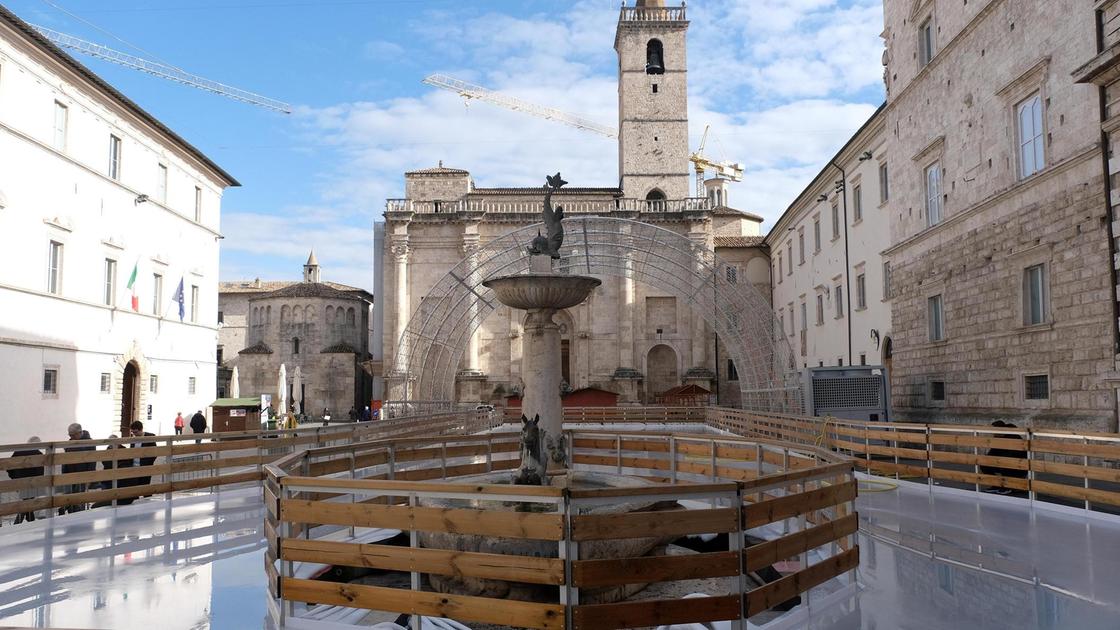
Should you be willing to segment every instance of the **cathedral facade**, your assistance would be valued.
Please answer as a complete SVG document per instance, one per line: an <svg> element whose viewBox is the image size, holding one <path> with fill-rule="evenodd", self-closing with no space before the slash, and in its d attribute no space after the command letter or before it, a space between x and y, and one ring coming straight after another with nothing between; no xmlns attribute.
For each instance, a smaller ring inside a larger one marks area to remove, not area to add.
<svg viewBox="0 0 1120 630"><path fill-rule="evenodd" d="M619 186L615 188L562 187L553 198L569 217L593 215L642 221L684 236L704 251L714 251L728 278L750 283L769 299L769 258L758 233L763 218L728 207L726 180L705 181L705 194L695 196L689 165L686 38L688 26L684 7L665 7L663 1L639 0L636 5L622 7L615 42L619 63ZM383 224L376 225L377 289L381 295L374 333L380 340L387 400L404 397L402 382L408 375L392 373L394 354L411 318L431 316L425 304L434 285L454 267L494 238L540 221L544 188L476 187L470 172L441 165L405 173L405 198L388 200ZM729 405L738 403L737 372L703 318L669 291L625 277L605 277L586 302L558 314L554 320L562 327L562 376L570 389L593 387L619 393L621 403L654 402L662 392L683 384L698 384ZM467 341L455 382L458 402L496 402L521 392L524 312L500 306Z"/></svg>

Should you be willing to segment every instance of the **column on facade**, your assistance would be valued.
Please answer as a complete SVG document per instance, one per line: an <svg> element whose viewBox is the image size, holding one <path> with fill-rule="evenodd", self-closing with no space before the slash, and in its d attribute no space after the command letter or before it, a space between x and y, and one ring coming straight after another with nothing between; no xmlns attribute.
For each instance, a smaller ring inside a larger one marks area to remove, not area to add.
<svg viewBox="0 0 1120 630"><path fill-rule="evenodd" d="M462 373L469 375L478 375L482 374L480 367L480 349L481 325L478 325L473 331L469 338ZM476 282L475 271L477 264L477 256L480 245L478 235L464 234L461 246L461 250L465 259L469 261L468 267L472 273L464 280L472 285ZM479 315L479 305L477 301L471 300L467 317L473 326Z"/></svg>
<svg viewBox="0 0 1120 630"><path fill-rule="evenodd" d="M410 300L408 284L408 267L410 250L407 237L394 239L391 245L391 252L395 266L395 337L392 344L398 354L402 350L399 346L408 324L411 315Z"/></svg>
<svg viewBox="0 0 1120 630"><path fill-rule="evenodd" d="M635 282L632 276L633 262L628 253L625 262L625 275L621 280L620 287L618 320L619 332L619 370L634 370L634 324L633 320L635 312Z"/></svg>

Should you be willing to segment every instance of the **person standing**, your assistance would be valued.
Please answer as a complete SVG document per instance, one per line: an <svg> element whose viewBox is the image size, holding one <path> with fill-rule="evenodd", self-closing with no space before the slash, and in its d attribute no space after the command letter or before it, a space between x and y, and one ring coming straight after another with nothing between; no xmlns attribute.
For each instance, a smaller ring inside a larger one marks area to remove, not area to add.
<svg viewBox="0 0 1120 630"><path fill-rule="evenodd" d="M177 412L177 415L174 421L174 429L176 435L182 435L185 424L185 421L183 417L181 412Z"/></svg>
<svg viewBox="0 0 1120 630"><path fill-rule="evenodd" d="M64 464L60 468L62 474L89 472L96 470L96 461ZM88 431L84 430L80 423L71 423L67 430L70 441L78 442L92 439ZM86 506L83 502L62 507L58 511L60 516L67 513L71 513L84 510ZM79 494L86 491L86 483L68 484L67 494ZM63 448L65 452L74 452L95 451L96 447L92 445L84 446L71 446Z"/></svg>
<svg viewBox="0 0 1120 630"><path fill-rule="evenodd" d="M207 421L201 410L199 410L191 418L190 425L192 432L196 434L205 433L207 426ZM197 439L195 443L201 443L201 439Z"/></svg>
<svg viewBox="0 0 1120 630"><path fill-rule="evenodd" d="M45 468L41 465L9 469L8 474L12 480L36 477L40 477L44 475ZM33 510L19 513L13 523L18 524L25 522L33 522L36 518ZM39 456L43 453L36 449L26 449L13 452L12 458ZM25 488L20 490L20 498L25 501L37 498L38 488ZM35 435L27 439L28 444L33 444L41 442L40 438Z"/></svg>
<svg viewBox="0 0 1120 630"><path fill-rule="evenodd" d="M133 437L141 437L154 436L154 434L149 432L145 432L142 421L133 421L130 426L130 432ZM138 459L138 465L142 467L153 466L156 460L156 456L143 456ZM151 474L136 478L136 485L148 485L151 481ZM133 443L131 448L137 448L154 447L158 445L152 440L151 442Z"/></svg>
<svg viewBox="0 0 1120 630"><path fill-rule="evenodd" d="M355 407L353 405L349 412L349 421L353 423L357 421L358 417L358 413Z"/></svg>

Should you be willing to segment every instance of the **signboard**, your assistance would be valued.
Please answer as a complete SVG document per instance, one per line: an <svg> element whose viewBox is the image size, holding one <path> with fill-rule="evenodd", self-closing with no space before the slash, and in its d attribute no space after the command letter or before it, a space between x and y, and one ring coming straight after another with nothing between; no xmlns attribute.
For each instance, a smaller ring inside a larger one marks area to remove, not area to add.
<svg viewBox="0 0 1120 630"><path fill-rule="evenodd" d="M147 421L150 422L152 421L153 413L151 404L150 404L148 405L147 406Z"/></svg>
<svg viewBox="0 0 1120 630"><path fill-rule="evenodd" d="M246 409L230 409L230 414L229 412L230 417L246 417Z"/></svg>
<svg viewBox="0 0 1120 630"><path fill-rule="evenodd" d="M371 401L371 409L374 410L380 410L382 407L382 400L379 399L375 399Z"/></svg>

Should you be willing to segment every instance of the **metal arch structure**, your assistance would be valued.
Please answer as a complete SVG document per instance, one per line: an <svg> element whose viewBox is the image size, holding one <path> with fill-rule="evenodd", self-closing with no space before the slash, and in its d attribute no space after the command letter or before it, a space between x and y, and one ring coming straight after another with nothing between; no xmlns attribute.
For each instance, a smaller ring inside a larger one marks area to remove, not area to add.
<svg viewBox="0 0 1120 630"><path fill-rule="evenodd" d="M730 277L714 251L670 230L639 221L601 216L582 216L565 219L565 242L554 266L555 272L608 277L627 277L672 294L702 316L710 328L716 332L738 373L742 408L771 413L800 413L803 403L800 378L794 364L792 350L767 299L744 278ZM542 226L536 223L495 238L462 260L432 287L410 319L399 341L388 377L391 396L386 403L390 414L454 407L456 373L471 335L499 305L493 292L481 283L488 278L528 272L530 261L526 247Z"/></svg>

